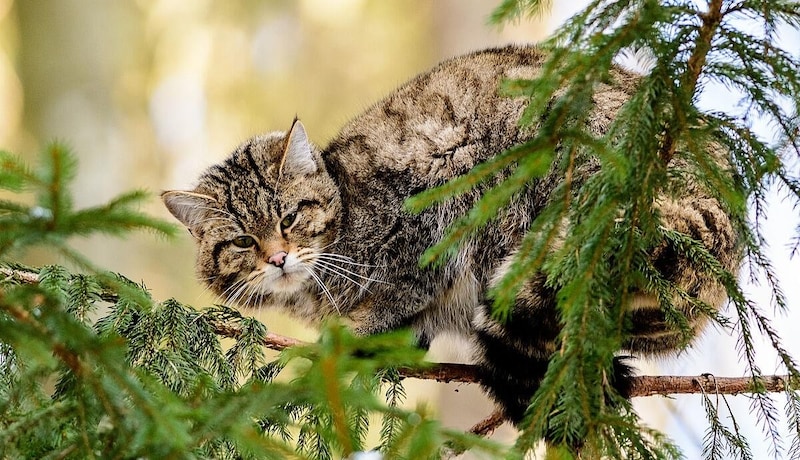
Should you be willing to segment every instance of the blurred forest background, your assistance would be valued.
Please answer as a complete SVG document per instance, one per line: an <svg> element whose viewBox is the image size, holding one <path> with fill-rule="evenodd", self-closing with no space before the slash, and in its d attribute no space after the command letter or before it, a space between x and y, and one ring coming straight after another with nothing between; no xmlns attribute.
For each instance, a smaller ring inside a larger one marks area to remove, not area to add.
<svg viewBox="0 0 800 460"><path fill-rule="evenodd" d="M96 205L124 191L142 187L156 194L165 189L190 188L202 169L224 158L236 145L255 134L288 128L295 114L302 119L314 141L323 146L346 120L404 81L447 57L480 48L513 42L528 43L543 39L565 16L584 2L556 2L552 16L498 29L485 25L498 0L241 0L236 2L203 0L0 0L0 147L32 159L48 141L59 140L74 148L81 161L75 188L76 207ZM100 266L146 283L157 300L172 297L196 306L210 305L217 300L203 291L193 272L193 245L188 235L170 242L141 234L123 241L99 237L74 244ZM745 367L738 365L735 343L725 332L711 332L677 364L638 363L642 373L742 375ZM437 408L444 423L465 429L492 411L477 388L422 382L409 385L410 405L420 400ZM700 446L704 427L698 398L686 397L677 399L651 398L636 402L646 421L676 438L692 459L692 445ZM794 321L800 320L798 260L789 261L786 248L793 225L781 221L774 225L776 271L784 273L786 294L795 307ZM268 313L258 316L273 332L312 340L313 333L278 315ZM463 344L452 343L434 349L434 359L450 361L464 359ZM791 317L776 322L790 352L800 355L800 339L790 337ZM46 253L33 253L25 262L37 265L59 262ZM766 374L779 366L773 355L765 353L762 369ZM155 197L147 210L150 214L170 218ZM797 210L783 209L778 201L776 214L796 216ZM746 414L748 399L739 397L742 412ZM770 309L768 297L763 299L764 309Z"/></svg>

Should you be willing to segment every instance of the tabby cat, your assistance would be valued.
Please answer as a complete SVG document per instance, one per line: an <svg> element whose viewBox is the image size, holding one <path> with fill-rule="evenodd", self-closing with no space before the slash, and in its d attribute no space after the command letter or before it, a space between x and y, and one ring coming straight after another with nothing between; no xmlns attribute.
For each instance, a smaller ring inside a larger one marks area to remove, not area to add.
<svg viewBox="0 0 800 460"><path fill-rule="evenodd" d="M406 198L467 172L474 166L531 137L517 125L526 100L498 95L498 86L503 78L534 78L545 56L534 47L506 47L486 50L449 60L413 79L348 123L323 150L311 145L304 126L296 120L289 131L257 136L239 146L225 161L204 171L193 191L166 191L162 197L169 211L186 226L197 242L197 273L219 296L244 308L278 307L313 323L333 315L345 318L358 334L373 334L409 326L425 348L438 333L466 334L475 345L475 360L484 386L512 421L520 420L547 367L560 328L553 289L545 284L543 275L533 275L519 294L508 324L492 320L487 291L503 275L525 231L544 206L561 178L555 170L526 189L498 219L464 244L450 260L438 268L421 269L417 261L424 250L439 241L448 225L472 207L481 192L481 188L413 216L403 209ZM685 193L656 201L666 226L697 238L733 272L737 266L736 238L728 216L712 195L698 186L689 186ZM627 349L638 354L663 354L676 351L685 343L680 332L669 328L654 296L642 292L630 308L632 329ZM662 248L653 255L655 265L689 294L717 308L725 301L725 290L674 251ZM588 124L593 133L602 134L635 87L638 77L615 67L609 82L598 89ZM686 305L686 317L698 332L706 321ZM625 387L626 368L620 364L617 377L620 388ZM598 169L597 161L589 161L580 174L586 175Z"/></svg>

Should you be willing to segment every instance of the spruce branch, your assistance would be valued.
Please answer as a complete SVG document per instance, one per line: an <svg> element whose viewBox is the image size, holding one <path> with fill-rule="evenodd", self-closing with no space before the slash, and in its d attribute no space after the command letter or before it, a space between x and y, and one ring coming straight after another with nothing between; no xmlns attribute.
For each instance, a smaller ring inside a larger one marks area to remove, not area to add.
<svg viewBox="0 0 800 460"><path fill-rule="evenodd" d="M705 391L711 393L734 395L749 393L773 393L800 389L800 382L795 381L790 375L764 375L757 378L749 377L718 377L711 374L703 374L698 376L634 376L631 383L629 397L646 397L658 395L696 394ZM409 367L401 367L397 370L400 378L411 378L441 382L480 383L476 367L470 364L448 363L432 363L423 368ZM309 345L309 343L295 338L274 333L268 332L262 338L261 343L265 348L281 351L294 347ZM29 270L7 267L0 267L0 275L25 284L38 284L40 275ZM212 321L214 332L219 336L236 339L243 334L242 328L231 321ZM102 295L103 300L113 302L119 299L111 292L107 292ZM19 313L23 316L27 313L23 311Z"/></svg>
<svg viewBox="0 0 800 460"><path fill-rule="evenodd" d="M660 376L636 376L632 378L629 397L646 397L660 395L696 394L705 391L721 394L734 395L758 392L783 392L789 389L800 389L800 382L793 382L790 375L766 375L754 380L752 377L717 377L712 374L704 374L697 376L664 375ZM480 383L476 367L468 364L450 363L437 363L425 368L398 368L399 375L403 378L413 378L441 382ZM293 338L271 333L265 339L263 345L270 349L281 350L306 343ZM217 329L218 334L233 338L237 337L237 328L229 323Z"/></svg>
<svg viewBox="0 0 800 460"><path fill-rule="evenodd" d="M21 323L30 327L42 336L47 336L51 334L44 325L38 321L26 310L16 305L4 303L4 294L0 290L0 303L6 311L10 313L12 317ZM60 343L53 343L52 348L53 354L66 364L76 375L82 375L84 366L78 354L73 352Z"/></svg>
<svg viewBox="0 0 800 460"><path fill-rule="evenodd" d="M705 65L708 54L711 50L713 40L723 20L722 8L723 0L711 0L708 11L704 13L697 13L702 22L693 51L687 62L687 69L682 79L682 89L684 93L692 96L696 90L699 79ZM666 165L670 162L677 149L677 137L673 134L675 127L668 129L659 152L662 163ZM678 120L685 126L685 120Z"/></svg>
<svg viewBox="0 0 800 460"><path fill-rule="evenodd" d="M44 245L56 250L75 264L93 269L85 258L81 256L67 245L67 240L73 237L84 237L98 233L115 236L119 236L133 230L147 230L163 236L172 236L178 231L176 226L140 212L137 208L149 195L142 191L129 192L116 197L102 205L81 209L74 209L70 186L76 175L77 167L77 157L65 146L53 143L42 151L38 167L32 169L19 157L0 150L0 188L16 192L26 190L32 192L35 197L33 203L0 200L0 258L7 258L12 251L21 251L30 247Z"/></svg>

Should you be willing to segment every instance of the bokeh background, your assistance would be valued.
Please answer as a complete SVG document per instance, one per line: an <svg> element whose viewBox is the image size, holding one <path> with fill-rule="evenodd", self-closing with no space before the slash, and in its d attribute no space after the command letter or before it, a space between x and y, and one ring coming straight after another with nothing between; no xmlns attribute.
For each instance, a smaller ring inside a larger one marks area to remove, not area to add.
<svg viewBox="0 0 800 460"><path fill-rule="evenodd" d="M346 120L409 78L446 57L498 44L536 42L585 2L556 2L552 15L500 28L487 26L487 17L499 0L255 0L223 1L201 0L0 0L0 147L34 160L40 148L55 139L72 147L81 161L74 191L77 206L97 205L124 191L142 188L155 194L146 210L154 215L170 218L155 195L165 189L190 188L202 169L224 158L236 145L255 134L288 128L295 114L303 120L314 142L324 144ZM145 234L122 239L94 238L75 242L75 246L100 265L147 284L156 299L174 298L200 307L217 301L202 290L193 273L193 247L188 234L169 242ZM777 320L789 350L799 356L800 264L788 258L788 247L798 211L776 197L768 229L775 268L781 274L793 311ZM649 425L666 431L682 445L688 458L698 458L705 426L698 396L674 398L644 398L635 403ZM745 367L739 363L735 337L724 331L711 331L676 363L639 363L643 373L696 375L705 372L729 376L744 375ZM428 403L449 426L467 428L491 412L491 406L475 387L417 382L409 386L410 404ZM314 333L279 315L268 313L258 315L275 332L311 340ZM751 430L755 441L762 439L756 418L749 415L746 396L732 399L744 430ZM441 340L431 358L451 361L465 358L463 342ZM779 364L765 342L760 356L763 373L780 372ZM766 311L772 311L766 289L753 284L749 288ZM48 253L32 253L27 262L37 264L59 262ZM729 95L713 92L705 97L710 103L731 100ZM495 436L507 440L514 432L506 426ZM769 443L754 445L754 453L768 452ZM786 43L800 44L795 34Z"/></svg>

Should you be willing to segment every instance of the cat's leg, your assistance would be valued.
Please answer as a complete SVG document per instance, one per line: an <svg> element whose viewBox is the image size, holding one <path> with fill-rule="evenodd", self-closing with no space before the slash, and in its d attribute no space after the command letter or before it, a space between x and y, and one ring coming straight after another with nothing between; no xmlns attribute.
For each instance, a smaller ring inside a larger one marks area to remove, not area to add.
<svg viewBox="0 0 800 460"><path fill-rule="evenodd" d="M503 410L507 419L515 423L520 422L547 369L550 357L555 351L555 343L560 328L552 289L545 286L544 276L538 275L521 289L509 321L501 322L492 317L491 301L485 301L478 307L473 322L476 338L476 364L482 386Z"/></svg>
<svg viewBox="0 0 800 460"><path fill-rule="evenodd" d="M685 234L700 242L721 264L725 269L736 275L740 264L741 256L735 232L727 214L716 200L698 190L677 199L661 198L656 204L662 216L662 225L667 229ZM673 307L683 315L689 328L686 332L668 323L663 307L654 295L639 294L629 308L631 330L626 349L647 354L662 354L676 351L687 345L688 340L697 335L708 322L708 315L685 299L677 297L672 299ZM666 242L653 250L652 260L655 267L663 276L691 297L714 309L722 308L726 299L726 292L723 286L676 247Z"/></svg>
<svg viewBox="0 0 800 460"><path fill-rule="evenodd" d="M476 364L482 386L504 412L506 418L516 424L522 421L526 411L546 372L551 357L556 351L557 338L561 327L555 300L555 292L545 284L545 276L539 273L521 288L508 321L501 322L492 318L492 308L490 302L485 302L478 308L473 323L476 336ZM619 357L614 360L613 373L610 378L611 383L622 396L628 396L633 369L628 364L628 357Z"/></svg>
<svg viewBox="0 0 800 460"><path fill-rule="evenodd" d="M550 356L556 351L556 341L560 328L554 290L545 285L545 277L540 274L533 277L519 292L509 320L502 323L492 318L490 302L485 301L478 307L473 323L477 339L476 361L483 386L504 410L508 419L519 422L546 371ZM661 198L656 204L661 214L664 227L690 236L704 245L728 271L737 272L741 257L735 232L728 216L719 202L693 187L679 199ZM625 347L637 353L658 354L673 352L681 347L707 323L707 315L683 299L673 299L674 306L684 314L691 328L688 337L667 322L663 309L655 295L642 293L629 305L631 329ZM655 267L665 277L691 296L714 308L720 308L725 301L725 291L723 287L676 248L666 243L654 249L652 256ZM617 358L614 363L613 385L623 397L629 393L632 371L624 358ZM498 269L495 279L501 277L510 262L510 257Z"/></svg>

